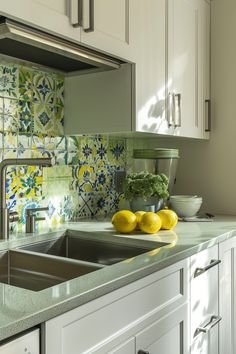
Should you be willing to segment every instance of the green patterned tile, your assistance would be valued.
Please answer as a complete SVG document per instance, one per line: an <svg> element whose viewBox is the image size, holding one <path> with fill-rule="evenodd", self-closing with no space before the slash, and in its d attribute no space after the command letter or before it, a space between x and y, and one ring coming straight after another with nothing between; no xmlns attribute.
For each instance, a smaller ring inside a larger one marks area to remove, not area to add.
<svg viewBox="0 0 236 354"><path fill-rule="evenodd" d="M19 129L19 107L18 100L5 98L4 101L4 126L4 131L17 132Z"/></svg>
<svg viewBox="0 0 236 354"><path fill-rule="evenodd" d="M52 74L43 72L41 71L37 71L33 72L33 101L39 104L43 104L41 103L55 105L55 95L56 85L54 76Z"/></svg>
<svg viewBox="0 0 236 354"><path fill-rule="evenodd" d="M59 107L64 107L64 76L60 75L55 75L55 82L56 100L56 106Z"/></svg>
<svg viewBox="0 0 236 354"><path fill-rule="evenodd" d="M66 147L68 151L74 151L78 152L80 150L81 146L81 141L82 137L76 136L67 136L66 139Z"/></svg>
<svg viewBox="0 0 236 354"><path fill-rule="evenodd" d="M55 150L65 150L66 148L66 137L64 136L56 136L58 137L54 137L55 145Z"/></svg>
<svg viewBox="0 0 236 354"><path fill-rule="evenodd" d="M17 151L17 158L30 158L32 157L32 153L31 150L22 148L18 148Z"/></svg>
<svg viewBox="0 0 236 354"><path fill-rule="evenodd" d="M63 165L64 166L59 166L47 167L43 168L43 181L52 179L55 180L55 178L60 179L72 179L72 168L71 166Z"/></svg>
<svg viewBox="0 0 236 354"><path fill-rule="evenodd" d="M4 130L4 118L2 114L0 114L0 132L2 133Z"/></svg>
<svg viewBox="0 0 236 354"><path fill-rule="evenodd" d="M45 104L42 103L38 104L34 103L34 133L44 134L47 135L51 136L55 136L55 127L54 122L55 116L54 109L53 105Z"/></svg>
<svg viewBox="0 0 236 354"><path fill-rule="evenodd" d="M124 166L126 162L126 143L125 139L118 139L120 140L114 139L109 139L108 151L107 156L108 156L109 164L113 165Z"/></svg>
<svg viewBox="0 0 236 354"><path fill-rule="evenodd" d="M19 94L18 70L18 65L0 65L0 95L6 97L11 97L18 98Z"/></svg>
<svg viewBox="0 0 236 354"><path fill-rule="evenodd" d="M30 134L24 133L26 134L18 134L18 149L31 149L32 139L32 135Z"/></svg>
<svg viewBox="0 0 236 354"><path fill-rule="evenodd" d="M33 130L33 124L34 108L31 101L29 101L19 100L19 132L22 133L31 133Z"/></svg>
<svg viewBox="0 0 236 354"><path fill-rule="evenodd" d="M45 136L42 134L33 134L32 137L32 146L31 144L32 150L36 150L38 149L43 150L45 146Z"/></svg>
<svg viewBox="0 0 236 354"><path fill-rule="evenodd" d="M20 99L26 101L32 101L33 95L33 86L32 82L33 80L32 69L24 66L23 66L19 68L19 91Z"/></svg>
<svg viewBox="0 0 236 354"><path fill-rule="evenodd" d="M13 149L17 148L17 134L13 132L4 132L3 139L3 145L5 150L5 148L8 149Z"/></svg>
<svg viewBox="0 0 236 354"><path fill-rule="evenodd" d="M0 97L0 115L3 115L4 111L4 98Z"/></svg>
<svg viewBox="0 0 236 354"><path fill-rule="evenodd" d="M64 107L55 106L54 124L54 135L59 135L59 136L64 134Z"/></svg>
<svg viewBox="0 0 236 354"><path fill-rule="evenodd" d="M17 150L15 149L5 149L4 147L3 152L3 157L4 159L17 158Z"/></svg>
<svg viewBox="0 0 236 354"><path fill-rule="evenodd" d="M45 150L55 150L56 146L56 139L58 138L50 136L45 136L44 143Z"/></svg>

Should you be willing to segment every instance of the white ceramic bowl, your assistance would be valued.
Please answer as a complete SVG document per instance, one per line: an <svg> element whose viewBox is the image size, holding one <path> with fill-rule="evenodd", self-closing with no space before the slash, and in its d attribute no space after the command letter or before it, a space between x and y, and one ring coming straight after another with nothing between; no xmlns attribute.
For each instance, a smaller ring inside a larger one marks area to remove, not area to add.
<svg viewBox="0 0 236 354"><path fill-rule="evenodd" d="M171 209L172 209L176 212L179 217L191 217L196 215L200 208L202 204L202 198L191 198L184 200L179 200L175 198L170 198L170 203Z"/></svg>
<svg viewBox="0 0 236 354"><path fill-rule="evenodd" d="M186 201L195 201L199 200L198 201L202 200L202 198L197 196L197 195L192 196L190 195L172 195L174 196L170 196L170 200Z"/></svg>

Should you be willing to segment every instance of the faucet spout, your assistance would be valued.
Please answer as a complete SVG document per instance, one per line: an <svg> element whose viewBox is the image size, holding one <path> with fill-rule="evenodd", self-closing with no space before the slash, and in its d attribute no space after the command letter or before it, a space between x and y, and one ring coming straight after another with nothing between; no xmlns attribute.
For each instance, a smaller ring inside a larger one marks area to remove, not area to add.
<svg viewBox="0 0 236 354"><path fill-rule="evenodd" d="M7 159L3 160L0 164L0 184L1 188L0 195L0 239L7 239L9 235L9 211L6 207L6 170L8 166L34 166L51 167L52 165L52 159L50 158L19 158L13 159L15 158L11 159Z"/></svg>

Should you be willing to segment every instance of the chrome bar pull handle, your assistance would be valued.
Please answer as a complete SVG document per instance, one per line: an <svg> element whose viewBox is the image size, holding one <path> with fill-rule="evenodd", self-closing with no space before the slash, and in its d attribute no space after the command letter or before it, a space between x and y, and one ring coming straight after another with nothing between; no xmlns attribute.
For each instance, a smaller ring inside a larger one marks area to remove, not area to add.
<svg viewBox="0 0 236 354"><path fill-rule="evenodd" d="M207 106L207 115L206 113L207 121L207 125L205 129L205 132L210 132L211 130L211 101L210 99L206 99L205 102Z"/></svg>
<svg viewBox="0 0 236 354"><path fill-rule="evenodd" d="M85 0L86 2L87 3L83 6L83 10L87 9L86 10L88 11L82 11L85 12L83 13L88 12L88 21L87 28L84 23L83 24L83 28L85 33L93 32L94 30L94 0ZM83 22L84 22L85 22L85 18L83 18Z"/></svg>
<svg viewBox="0 0 236 354"><path fill-rule="evenodd" d="M70 20L73 27L78 27L82 26L82 0L70 0Z"/></svg>
<svg viewBox="0 0 236 354"><path fill-rule="evenodd" d="M175 116L174 123L175 127L181 127L182 122L181 119L182 119L181 114L182 114L181 109L181 94L179 93L180 94L175 94L174 97Z"/></svg>
<svg viewBox="0 0 236 354"><path fill-rule="evenodd" d="M202 327L198 327L195 332L194 335L195 338L198 334L203 333L207 334L210 330L218 324L222 319L222 317L221 316L217 316L213 315L210 320L208 324Z"/></svg>
<svg viewBox="0 0 236 354"><path fill-rule="evenodd" d="M194 278L195 278L204 273L213 267L221 263L221 260L211 260L210 264L207 266L203 268L196 268L195 272L194 273Z"/></svg>
<svg viewBox="0 0 236 354"><path fill-rule="evenodd" d="M174 95L173 93L169 93L168 96L168 113L167 111L168 119L168 127L172 127L174 124L174 113L175 115L174 106Z"/></svg>

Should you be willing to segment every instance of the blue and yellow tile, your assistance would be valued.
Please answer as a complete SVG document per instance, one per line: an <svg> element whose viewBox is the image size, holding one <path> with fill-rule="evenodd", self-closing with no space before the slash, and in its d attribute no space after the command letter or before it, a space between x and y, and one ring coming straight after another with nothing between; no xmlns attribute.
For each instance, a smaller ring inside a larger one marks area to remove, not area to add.
<svg viewBox="0 0 236 354"><path fill-rule="evenodd" d="M126 143L125 139L118 139L120 140L115 139L111 139L109 140L108 153L108 159L110 164L113 165L120 165L124 166L126 162Z"/></svg>
<svg viewBox="0 0 236 354"><path fill-rule="evenodd" d="M33 125L34 109L33 105L31 101L21 100L18 101L19 107L19 132L22 133L31 133L33 130Z"/></svg>
<svg viewBox="0 0 236 354"><path fill-rule="evenodd" d="M12 167L8 167L6 173L6 199L13 201L15 198L16 200L18 189L18 184L17 171L16 167L10 166Z"/></svg>
<svg viewBox="0 0 236 354"><path fill-rule="evenodd" d="M21 166L17 168L18 181L18 197L20 198L41 197L42 195L42 184L43 180L42 173L42 168L37 166Z"/></svg>
<svg viewBox="0 0 236 354"><path fill-rule="evenodd" d="M55 105L55 88L56 90L55 84L55 80L52 74L43 72L38 70L33 72L33 101L39 104L48 104Z"/></svg>
<svg viewBox="0 0 236 354"><path fill-rule="evenodd" d="M81 165L79 168L78 172L79 190L80 192L84 192L89 193L87 192L92 192L96 191L96 176L94 167L90 165Z"/></svg>

